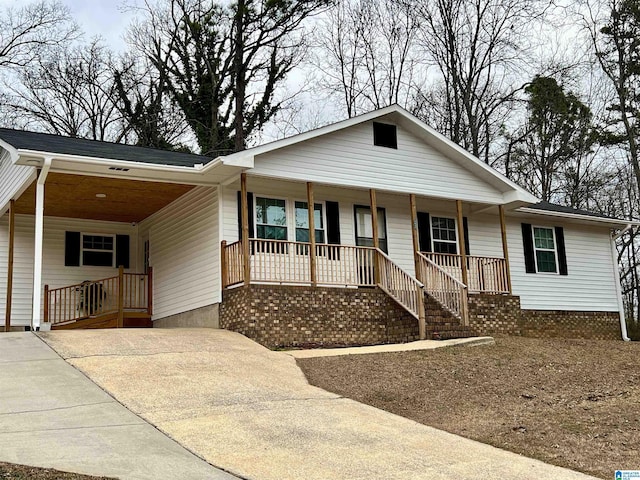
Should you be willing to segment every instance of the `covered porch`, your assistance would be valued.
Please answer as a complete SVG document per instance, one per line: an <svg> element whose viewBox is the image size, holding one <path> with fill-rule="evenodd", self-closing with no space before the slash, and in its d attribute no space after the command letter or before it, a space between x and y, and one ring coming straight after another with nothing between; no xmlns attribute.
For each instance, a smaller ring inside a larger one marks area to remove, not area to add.
<svg viewBox="0 0 640 480"><path fill-rule="evenodd" d="M303 285L315 287L378 287L396 301L419 322L421 338L425 336L425 300L430 297L464 325L468 324L468 293L511 294L504 205L466 205L460 200L455 201L455 214L450 218L434 219L425 226L425 214L419 212L419 201L429 201L412 194L398 196L398 201L405 202L405 215L411 220L407 228L396 233L386 225L395 220L382 216L376 189L368 190L368 214L359 218L359 213L364 207L354 204L356 226L355 245L331 242L324 230L330 219L324 218L323 207L316 197L313 183L306 182L306 202L296 202L296 228L306 229L308 241L295 241L272 238L257 238L259 234L266 236L252 214L250 201L261 201L261 197L248 195L247 176L243 173L240 179L239 207L240 239L234 242L221 241L221 272L223 289L252 284ZM501 243L502 256L467 255L468 235L465 206L467 215L492 209L496 211L495 219L500 233L487 241ZM398 239L394 236L409 234L412 245L405 247L402 260L393 244ZM304 221L300 215L300 210L306 210ZM412 264L407 265L406 258L412 258ZM330 202L325 193L321 198ZM444 224L434 227L436 221ZM305 206L316 205L313 210ZM249 181L257 183L253 176ZM313 230L317 235L308 235ZM371 215L375 210L380 214Z"/></svg>
<svg viewBox="0 0 640 480"><path fill-rule="evenodd" d="M191 190L193 185L74 174L46 170L46 165L38 173L38 177L17 199L10 202L9 216L9 263L5 330L10 330L12 320L29 316L33 329L152 327L154 289L153 273L149 263L149 242L138 229L138 223ZM32 279L33 291L28 294L23 287L28 276ZM17 235L20 240L18 253L15 247ZM17 291L12 286L16 283L21 287ZM24 248L31 244L30 252Z"/></svg>

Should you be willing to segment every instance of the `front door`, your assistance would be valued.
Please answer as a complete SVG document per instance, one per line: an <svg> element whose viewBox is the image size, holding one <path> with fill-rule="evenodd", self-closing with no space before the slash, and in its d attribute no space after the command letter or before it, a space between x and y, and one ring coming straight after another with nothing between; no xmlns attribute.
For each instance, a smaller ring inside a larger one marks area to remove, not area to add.
<svg viewBox="0 0 640 480"><path fill-rule="evenodd" d="M373 240L371 210L370 206L358 206L356 205L354 209L355 219L355 238L357 246L361 246L372 247L374 244ZM375 284L374 257L374 252L370 251L367 255L363 255L358 258L359 267L358 270L358 283L362 285L371 285ZM380 249L386 253L388 252L388 248L386 232L386 218L385 209L378 207L378 240Z"/></svg>

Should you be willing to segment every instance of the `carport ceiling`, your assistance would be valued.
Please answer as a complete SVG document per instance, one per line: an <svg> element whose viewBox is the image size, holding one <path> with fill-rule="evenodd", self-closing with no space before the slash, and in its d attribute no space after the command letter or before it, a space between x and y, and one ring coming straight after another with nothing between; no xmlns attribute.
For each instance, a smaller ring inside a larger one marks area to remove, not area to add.
<svg viewBox="0 0 640 480"><path fill-rule="evenodd" d="M101 177L50 173L47 178L45 186L45 216L77 218L131 223L140 221L167 205L193 188L191 185L150 182ZM35 181L16 202L16 214L35 214Z"/></svg>

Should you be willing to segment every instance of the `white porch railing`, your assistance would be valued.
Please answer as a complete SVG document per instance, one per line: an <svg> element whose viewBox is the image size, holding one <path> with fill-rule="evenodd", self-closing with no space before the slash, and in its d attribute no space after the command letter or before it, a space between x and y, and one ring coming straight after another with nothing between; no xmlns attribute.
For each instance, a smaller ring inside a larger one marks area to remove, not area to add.
<svg viewBox="0 0 640 480"><path fill-rule="evenodd" d="M425 291L438 301L440 304L446 308L465 325L468 325L468 302L467 287L460 281L452 276L444 269L423 254L418 254L419 259L420 277L425 287Z"/></svg>
<svg viewBox="0 0 640 480"><path fill-rule="evenodd" d="M315 284L322 286L378 286L418 319L420 302L423 297L422 284L398 266L383 252L372 247L322 244L316 244L316 273ZM309 254L311 246L309 243L258 239L250 239L249 248L250 282L288 284L293 285L300 284L307 285L312 284ZM239 241L228 245L223 243L222 264L223 287L227 288L244 282L243 265L243 250ZM376 276L376 269L380 270Z"/></svg>
<svg viewBox="0 0 640 480"><path fill-rule="evenodd" d="M468 275L467 274L468 290L471 292L479 292L495 294L509 293L509 286L506 262L504 258L494 257L466 256ZM421 252L422 255L432 261L448 274L462 282L462 255L425 252Z"/></svg>
<svg viewBox="0 0 640 480"><path fill-rule="evenodd" d="M377 250L378 260L378 266L380 269L380 281L378 286L389 295L393 298L415 317L419 319L420 303L424 301L424 297L423 284L402 269L396 264L381 250Z"/></svg>

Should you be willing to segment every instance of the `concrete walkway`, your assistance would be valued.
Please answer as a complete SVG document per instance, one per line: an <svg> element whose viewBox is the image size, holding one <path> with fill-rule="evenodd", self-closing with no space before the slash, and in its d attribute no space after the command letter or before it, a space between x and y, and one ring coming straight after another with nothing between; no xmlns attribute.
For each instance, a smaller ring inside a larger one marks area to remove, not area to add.
<svg viewBox="0 0 640 480"><path fill-rule="evenodd" d="M235 333L208 329L122 330L64 331L41 333L42 337L65 358L132 410L208 461L244 478L259 480L359 480L466 479L470 480L519 479L586 479L591 477L550 465L443 432L310 386L290 355L272 352Z"/></svg>
<svg viewBox="0 0 640 480"><path fill-rule="evenodd" d="M379 353L400 352L408 351L429 350L446 347L461 347L491 345L495 344L493 337L472 337L470 338L465 338L441 340L423 340L399 344L388 344L368 346L321 349L288 350L284 352L295 358L309 358Z"/></svg>
<svg viewBox="0 0 640 480"><path fill-rule="evenodd" d="M125 408L61 358L39 338L31 333L0 333L0 461L57 469L71 472L130 479L203 479L230 480L234 477L216 469L191 453ZM135 384L135 375L129 380Z"/></svg>

